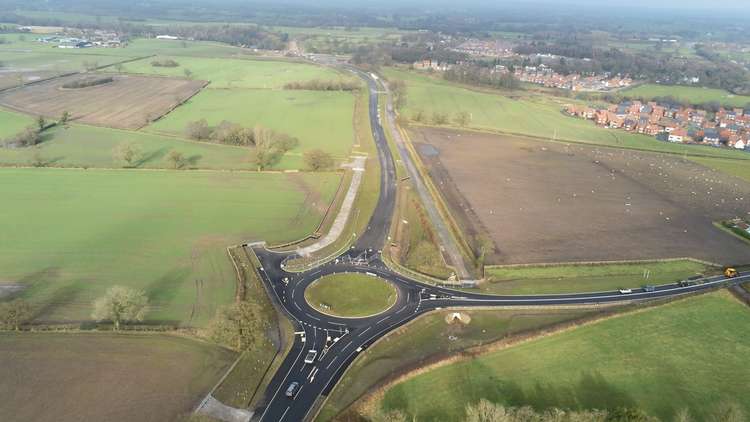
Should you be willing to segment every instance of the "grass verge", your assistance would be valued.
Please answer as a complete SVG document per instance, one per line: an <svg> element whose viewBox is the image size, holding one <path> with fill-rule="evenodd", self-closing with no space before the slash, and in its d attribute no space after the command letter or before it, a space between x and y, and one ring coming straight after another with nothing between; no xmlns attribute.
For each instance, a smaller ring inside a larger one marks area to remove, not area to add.
<svg viewBox="0 0 750 422"><path fill-rule="evenodd" d="M486 283L481 284L482 293L510 295L588 292L615 290L619 288L634 288L649 284L657 285L675 282L700 273L708 273L717 269L699 262L685 259L681 260L654 262L625 263L581 264L539 266L489 266L485 268Z"/></svg>
<svg viewBox="0 0 750 422"><path fill-rule="evenodd" d="M254 406L261 398L275 371L281 364L293 342L293 327L286 317L279 314L271 302L256 269L259 264L252 254L242 247L231 247L228 252L237 269L238 283L237 300L254 302L261 314L262 318L267 324L267 331L257 337L256 344L246 350L236 366L214 393L214 397L223 403L233 407L246 408Z"/></svg>

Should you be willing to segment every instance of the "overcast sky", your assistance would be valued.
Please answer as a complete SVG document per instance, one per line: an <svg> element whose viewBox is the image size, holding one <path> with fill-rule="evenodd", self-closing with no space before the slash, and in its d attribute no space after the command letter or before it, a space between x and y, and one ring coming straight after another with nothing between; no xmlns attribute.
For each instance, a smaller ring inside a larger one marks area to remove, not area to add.
<svg viewBox="0 0 750 422"><path fill-rule="evenodd" d="M519 0L514 1L506 0L373 0L284 0L285 3L298 3L312 5L361 6L381 6L386 5L392 7L417 7L434 8L439 7L462 8L489 8L493 9L510 8L530 8L537 4L546 4L564 8L565 6L578 7L585 6L598 8L604 11L616 12L617 9L627 8L631 9L636 8L652 9L657 8L680 9L703 9L718 13L728 9L750 11L750 0L631 0L614 2L606 0Z"/></svg>

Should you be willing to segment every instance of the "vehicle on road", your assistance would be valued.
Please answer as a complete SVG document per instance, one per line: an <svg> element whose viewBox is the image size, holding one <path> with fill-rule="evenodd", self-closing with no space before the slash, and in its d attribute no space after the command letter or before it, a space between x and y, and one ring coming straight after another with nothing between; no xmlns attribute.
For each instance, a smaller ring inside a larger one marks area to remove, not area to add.
<svg viewBox="0 0 750 422"><path fill-rule="evenodd" d="M653 292L656 290L655 286L651 285L647 285L643 286L643 291L646 292Z"/></svg>
<svg viewBox="0 0 750 422"><path fill-rule="evenodd" d="M286 390L285 395L289 398L294 398L298 392L300 387L300 383L295 381L295 382L290 383L287 389Z"/></svg>
<svg viewBox="0 0 750 422"><path fill-rule="evenodd" d="M729 267L731 268L726 268L724 271L724 275L728 278L733 278L739 276L739 272L734 268L733 268Z"/></svg>
<svg viewBox="0 0 750 422"><path fill-rule="evenodd" d="M311 364L315 362L315 359L317 355L317 351L313 349L312 349L308 351L304 361L307 364Z"/></svg>
<svg viewBox="0 0 750 422"><path fill-rule="evenodd" d="M622 294L628 294L632 293L632 289L626 288L621 288L620 290L619 288L619 293Z"/></svg>

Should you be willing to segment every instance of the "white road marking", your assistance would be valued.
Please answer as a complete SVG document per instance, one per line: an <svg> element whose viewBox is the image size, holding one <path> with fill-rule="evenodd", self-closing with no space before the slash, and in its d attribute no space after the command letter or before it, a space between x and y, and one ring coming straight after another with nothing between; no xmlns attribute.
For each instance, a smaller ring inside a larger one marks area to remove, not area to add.
<svg viewBox="0 0 750 422"><path fill-rule="evenodd" d="M359 334L358 335L358 336L362 336L363 335L373 327L371 326L368 327L363 331Z"/></svg>
<svg viewBox="0 0 750 422"><path fill-rule="evenodd" d="M289 408L288 406L282 415L280 419L280 421L283 420L287 413L290 409L290 405Z"/></svg>

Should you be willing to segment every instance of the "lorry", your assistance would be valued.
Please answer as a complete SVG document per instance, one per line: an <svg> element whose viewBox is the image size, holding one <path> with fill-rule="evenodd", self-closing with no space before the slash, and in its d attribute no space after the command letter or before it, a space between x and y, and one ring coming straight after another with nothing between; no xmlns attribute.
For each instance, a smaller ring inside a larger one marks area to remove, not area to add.
<svg viewBox="0 0 750 422"><path fill-rule="evenodd" d="M724 273L725 277L729 278L733 278L739 276L739 272L734 268L729 267L724 270Z"/></svg>

